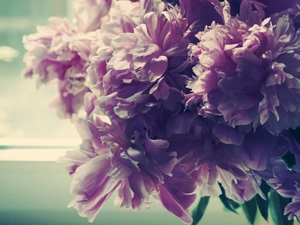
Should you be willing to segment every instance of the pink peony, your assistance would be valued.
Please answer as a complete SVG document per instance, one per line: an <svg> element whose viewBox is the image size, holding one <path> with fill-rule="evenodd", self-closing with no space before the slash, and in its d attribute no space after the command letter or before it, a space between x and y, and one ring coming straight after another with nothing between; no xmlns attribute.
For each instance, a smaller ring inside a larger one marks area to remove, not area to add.
<svg viewBox="0 0 300 225"><path fill-rule="evenodd" d="M108 19L107 16L109 12L110 8L112 4L112 0L75 0L73 4L74 14L75 12L76 23L79 31L82 32L86 33L87 32L94 31L100 28L102 23L106 20Z"/></svg>
<svg viewBox="0 0 300 225"><path fill-rule="evenodd" d="M38 32L24 37L23 42L27 52L24 57L24 60L27 66L23 71L23 75L26 77L31 77L34 75L38 75L37 83L38 87L42 84L47 84L51 82L57 83L59 95L51 104L52 106L57 108L57 112L60 117L70 117L73 113L77 113L82 104L84 94L90 90L85 86L86 76L86 69L89 64L90 45L93 38L93 34L84 34L78 33L76 26L68 22L67 20L58 18L50 18L51 25L37 28Z"/></svg>

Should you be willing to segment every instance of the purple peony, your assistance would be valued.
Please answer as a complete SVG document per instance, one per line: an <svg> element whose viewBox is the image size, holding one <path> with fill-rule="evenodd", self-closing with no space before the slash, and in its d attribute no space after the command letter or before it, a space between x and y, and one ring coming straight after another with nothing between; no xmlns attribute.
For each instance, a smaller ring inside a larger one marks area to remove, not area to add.
<svg viewBox="0 0 300 225"><path fill-rule="evenodd" d="M216 123L210 119L199 117L195 117L195 113L189 113L187 112L168 120L167 125L167 133L169 137L165 138L170 144L170 149L176 151L179 164L185 172L191 176L196 182L199 188L199 194L202 196L217 196L221 194L220 183L226 192L226 196L240 203L250 200L258 193L265 198L259 186L262 179L256 173L256 171L262 171L266 170L269 158L282 156L287 150L290 144L289 139L282 135L275 137L263 128L258 129L256 132L251 131L247 131Z"/></svg>
<svg viewBox="0 0 300 225"><path fill-rule="evenodd" d="M292 202L290 203L286 206L284 214L289 214L288 218L290 219L288 220L292 220L295 215L299 220L300 218L300 190L299 183L295 182L295 188L297 189L296 196L292 198Z"/></svg>
<svg viewBox="0 0 300 225"><path fill-rule="evenodd" d="M288 204L285 208L284 214L291 214L287 217L291 220L293 216L297 216L300 220L300 210L299 206L300 202L299 195L300 197L300 185L299 187L300 179L300 173L289 169L286 164L282 159L276 158L270 158L268 162L266 170L259 172L255 172L260 176L276 191L285 198L292 198L292 202Z"/></svg>
<svg viewBox="0 0 300 225"><path fill-rule="evenodd" d="M269 17L274 14L280 12L291 9L297 8L297 2L298 4L300 3L296 0L283 1L281 0L228 0L231 6L231 13L234 17L238 14L240 15L244 13L245 8L251 7L252 8L246 11L254 16L256 14L260 19L264 19L264 17ZM214 0L210 0L214 2L216 1Z"/></svg>
<svg viewBox="0 0 300 225"><path fill-rule="evenodd" d="M300 118L299 97L291 98L287 96L299 96L299 82L298 59L300 39L299 32L294 28L293 15L286 14L266 19L260 24L256 24L251 27L236 18L232 18L224 13L225 25L213 24L203 32L198 33L199 42L197 46L192 46L191 52L200 62L194 67L194 71L197 76L189 85L193 93L200 96L203 100L199 107L199 114L209 117L222 117L227 124L233 127L240 125L250 125L255 128L262 124L271 134L277 134L286 129L299 127Z"/></svg>
<svg viewBox="0 0 300 225"><path fill-rule="evenodd" d="M68 206L76 208L81 216L87 217L92 222L105 201L115 191L119 192L116 202L122 208L132 208L138 210L143 206L149 206L151 196L158 198L167 210L179 217L184 223L191 223L192 220L188 212L188 208L194 201L196 196L193 193L196 187L194 181L188 176L177 165L176 152L169 149L169 143L161 139L153 139L148 136L142 122L138 117L124 121L113 120L109 123L102 120L94 97L86 93L85 99L87 115L86 119L74 118L79 133L83 140L79 150L75 151L70 151L60 160L72 163L69 171L73 178L71 192L76 197Z"/></svg>
<svg viewBox="0 0 300 225"><path fill-rule="evenodd" d="M195 1L189 0L181 0L180 3L189 24L195 24L198 29L203 30L207 24L211 24L213 21L217 21L218 23L222 22L222 18L221 17L215 9L214 5L212 3L214 2L211 0L193 0Z"/></svg>

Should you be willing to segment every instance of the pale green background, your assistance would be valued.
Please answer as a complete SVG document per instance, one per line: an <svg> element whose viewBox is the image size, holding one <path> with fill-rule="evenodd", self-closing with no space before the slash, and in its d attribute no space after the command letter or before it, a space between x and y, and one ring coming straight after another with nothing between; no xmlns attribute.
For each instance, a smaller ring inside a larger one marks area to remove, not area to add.
<svg viewBox="0 0 300 225"><path fill-rule="evenodd" d="M49 225L81 225L90 224L86 218L79 217L75 209L67 209L67 206L72 197L69 193L71 180L64 168L67 165L50 162L0 162L0 225L28 225L32 224ZM120 211L113 203L114 195L105 204L93 224L102 225L113 225L117 224L124 225L182 225L182 222L163 208L160 203L154 203L149 210L144 209L140 212L126 211ZM247 223L243 215L236 215L230 212L224 212L223 208L218 199L212 199L200 225L246 225Z"/></svg>

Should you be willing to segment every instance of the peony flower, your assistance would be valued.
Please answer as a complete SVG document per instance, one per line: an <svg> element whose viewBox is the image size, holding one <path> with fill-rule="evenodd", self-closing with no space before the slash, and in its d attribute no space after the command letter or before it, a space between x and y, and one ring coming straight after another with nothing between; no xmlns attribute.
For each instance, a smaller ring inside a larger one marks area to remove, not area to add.
<svg viewBox="0 0 300 225"><path fill-rule="evenodd" d="M91 58L91 63L87 70L88 72L90 82L89 86L93 93L98 96L104 92L103 83L103 77L107 71L106 66L107 68L107 62L112 56L113 51L110 46L113 38L120 34L127 33L133 33L134 29L137 25L137 22L128 15L120 10L116 8L112 8L109 14L110 18L108 22L103 24L101 28L96 35L96 40L92 43L93 51Z"/></svg>
<svg viewBox="0 0 300 225"><path fill-rule="evenodd" d="M73 4L74 14L75 12L76 23L80 32L84 32L85 33L99 29L104 21L107 20L107 16L109 12L110 8L112 4L112 0L76 0Z"/></svg>
<svg viewBox="0 0 300 225"><path fill-rule="evenodd" d="M201 196L217 196L221 194L220 184L226 190L226 196L240 203L250 200L258 193L265 198L259 186L262 179L256 173L256 171L264 171L267 167L269 158L282 156L287 150L290 143L288 139L284 136L275 137L264 129L260 128L256 132L250 131L246 132L226 125L218 124L211 120L199 117L195 118L195 113L183 113L168 121L166 127L172 131L167 131L169 137L165 138L170 144L170 149L176 151L179 164L185 172L191 176L196 182Z"/></svg>
<svg viewBox="0 0 300 225"><path fill-rule="evenodd" d="M184 36L186 25L185 20L180 16L180 12L178 8L170 8L169 11L162 11L161 5L157 5L158 12L152 12L146 13L141 24L135 25L125 16L119 20L128 22L119 25L124 30L123 34L118 31L114 37L110 36L110 41L109 45L103 46L98 49L97 54L93 57L89 72L91 79L93 92L97 94L99 103L102 110L111 117L118 117L124 119L132 118L140 113L147 113L152 107L159 106L163 106L169 110L173 110L181 104L180 102L183 98L181 92L186 90L187 77L183 72L186 67L186 63L188 58L187 53L188 40ZM101 31L105 35L106 29Z"/></svg>
<svg viewBox="0 0 300 225"><path fill-rule="evenodd" d="M69 44L73 37L76 33L76 27L68 22L66 19L56 18L49 18L50 26L37 26L37 33L24 36L23 40L24 46L27 51L24 57L24 60L27 65L22 74L27 77L31 77L35 74L39 74L38 84L47 83L52 80L58 77L63 77L65 69L65 64L69 63L75 56L75 52L70 51Z"/></svg>
<svg viewBox="0 0 300 225"><path fill-rule="evenodd" d="M74 24L65 19L59 18L50 18L50 26L37 27L37 33L26 36L23 39L24 46L27 51L24 57L26 67L23 71L24 77L31 77L38 74L38 86L54 81L57 83L59 95L50 105L56 108L60 118L70 117L74 113L78 113L83 103L83 95L91 90L85 84L87 75L86 70L90 62L89 56L92 50L92 41L95 37L95 30L100 28L101 24L107 20L107 15L112 4L112 0L77 0L73 3L76 18Z"/></svg>
<svg viewBox="0 0 300 225"><path fill-rule="evenodd" d="M75 197L69 206L77 209L79 215L86 217L92 222L105 201L109 198L114 191L117 191L118 195L116 202L122 208L132 208L138 210L143 206L149 206L150 202L150 197L153 196L160 200L167 210L179 217L184 222L191 224L192 220L188 212L188 208L192 204L196 197L193 193L196 187L194 181L188 176L177 166L176 152L170 150L168 141L160 139L153 139L147 135L142 122L138 117L124 121L118 120L112 120L108 123L104 122L95 103L95 97L88 94L85 97L85 105L87 113L86 119L82 119L75 116L74 120L77 126L78 131L83 140L79 150L75 151L70 151L60 160L72 163L69 172L73 178L71 192Z"/></svg>
<svg viewBox="0 0 300 225"><path fill-rule="evenodd" d="M233 127L241 125L250 125L255 128L262 124L271 134L277 134L286 129L298 127L300 119L298 98L289 98L286 96L297 96L299 91L299 73L297 70L299 61L297 57L299 49L300 39L299 32L295 30L293 21L287 13L285 15L264 20L260 25L256 24L250 28L246 23L234 18L228 19L224 25L213 24L203 32L198 34L199 44L191 49L192 54L199 59L199 63L193 68L197 76L193 82L189 85L193 93L202 97L202 102L199 107L199 114L209 117L222 117L227 124Z"/></svg>
<svg viewBox="0 0 300 225"><path fill-rule="evenodd" d="M82 104L84 94L90 90L85 86L86 76L86 69L89 63L89 57L90 51L89 46L91 43L93 36L92 34L78 34L76 27L68 22L67 20L58 18L52 18L50 26L38 27L38 32L24 37L23 42L27 51L27 52L23 58L27 65L22 74L26 77L31 77L34 75L38 75L37 85L57 82L60 95L51 103L52 106L57 108L57 112L60 117L70 117L73 113L77 113Z"/></svg>
<svg viewBox="0 0 300 225"><path fill-rule="evenodd" d="M269 17L274 14L280 12L290 9L297 8L297 2L298 4L300 3L296 0L292 0L284 2L285 1L277 0L228 0L228 1L234 10L232 10L232 15L235 16L242 13L244 7L247 5L251 6L253 15L256 14L262 19L264 19L267 17ZM250 11L247 12L251 13Z"/></svg>
<svg viewBox="0 0 300 225"><path fill-rule="evenodd" d="M297 216L299 220L300 214L299 202L300 190L299 184L300 180L300 175L298 172L290 170L282 159L276 158L270 158L267 166L266 170L259 172L255 172L260 176L278 193L285 198L292 198L292 202L288 204L285 208L284 213L285 215L290 214L288 217L290 220L293 219L293 216Z"/></svg>
<svg viewBox="0 0 300 225"><path fill-rule="evenodd" d="M292 220L294 216L297 216L298 219L300 219L300 196L299 185L297 182L295 185L298 191L297 194L297 196L293 197L292 202L288 204L285 208L284 214L286 215L289 214L288 219L291 220Z"/></svg>

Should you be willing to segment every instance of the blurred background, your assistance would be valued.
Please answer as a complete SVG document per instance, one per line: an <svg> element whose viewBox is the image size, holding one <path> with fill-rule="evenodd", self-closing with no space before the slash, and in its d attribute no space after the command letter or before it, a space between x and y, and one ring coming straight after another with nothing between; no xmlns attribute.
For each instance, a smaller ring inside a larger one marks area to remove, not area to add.
<svg viewBox="0 0 300 225"><path fill-rule="evenodd" d="M60 120L56 114L55 109L49 108L49 104L58 92L52 85L42 86L37 90L35 79L26 79L21 76L21 71L24 67L23 58L25 51L23 47L22 40L23 35L27 35L36 32L36 25L47 25L49 17L57 16L60 17L70 17L71 7L71 0L0 0L0 101L0 138L77 138L77 132L72 126L69 120Z"/></svg>
<svg viewBox="0 0 300 225"><path fill-rule="evenodd" d="M0 0L0 172L0 225L23 225L27 224L64 225L70 224L77 225L89 224L86 218L80 218L75 209L66 209L72 197L69 193L71 179L65 169L65 165L55 163L56 158L63 155L67 149L75 149L80 140L75 129L69 120L60 120L57 116L54 109L49 108L49 104L56 94L55 87L50 85L41 87L37 91L35 79L24 79L21 75L21 71L24 66L23 57L25 52L22 42L22 36L36 32L36 25L48 25L47 19L54 16L65 17L70 17L71 7L71 0ZM133 225L182 225L181 221L167 211L159 204L154 204L149 211L145 209L141 212L121 212L113 203L114 196L112 196L101 211L93 224L110 225L116 224ZM245 216L240 212L236 214L225 211L218 198L211 200L203 219L200 224L205 225L248 225ZM266 224L258 217L257 224L261 225Z"/></svg>

